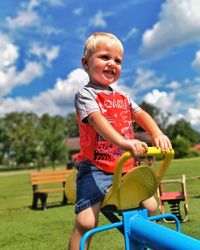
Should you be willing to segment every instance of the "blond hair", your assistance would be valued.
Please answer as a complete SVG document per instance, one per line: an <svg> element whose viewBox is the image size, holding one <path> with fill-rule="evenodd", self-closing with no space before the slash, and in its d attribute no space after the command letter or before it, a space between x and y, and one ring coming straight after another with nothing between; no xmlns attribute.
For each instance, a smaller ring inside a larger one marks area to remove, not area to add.
<svg viewBox="0 0 200 250"><path fill-rule="evenodd" d="M120 40L114 35L110 33L100 32L96 32L89 36L85 43L84 50L84 56L87 60L93 53L95 53L98 48L98 43L100 42L104 42L108 44L108 46L112 47L113 46L118 46L122 51L123 53L123 46Z"/></svg>

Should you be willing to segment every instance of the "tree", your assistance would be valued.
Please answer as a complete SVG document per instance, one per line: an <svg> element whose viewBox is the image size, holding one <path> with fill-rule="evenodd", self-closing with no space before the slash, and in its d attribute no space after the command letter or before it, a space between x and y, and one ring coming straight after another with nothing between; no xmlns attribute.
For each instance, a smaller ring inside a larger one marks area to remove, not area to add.
<svg viewBox="0 0 200 250"><path fill-rule="evenodd" d="M191 126L191 124L183 119L180 119L174 124L169 125L166 131L167 134L172 141L179 135L182 137L183 137L189 141L190 143L190 145L194 145L200 143L200 133L194 130Z"/></svg>
<svg viewBox="0 0 200 250"><path fill-rule="evenodd" d="M5 133L8 140L7 143L9 149L8 153L10 157L14 158L17 164L24 164L32 162L36 156L36 148L38 144L37 130L38 120L38 116L32 113L18 113L14 112L7 115L4 120L6 125L5 129Z"/></svg>
<svg viewBox="0 0 200 250"><path fill-rule="evenodd" d="M188 151L190 146L190 143L188 139L179 135L176 135L178 136L174 139L173 140L173 147L175 151L175 158L182 158L187 156L188 155Z"/></svg>
<svg viewBox="0 0 200 250"><path fill-rule="evenodd" d="M6 125L3 117L2 119L1 117L0 122L0 164L3 164L4 160L5 157L8 156L9 151L9 147L8 138L6 132Z"/></svg>
<svg viewBox="0 0 200 250"><path fill-rule="evenodd" d="M65 144L64 123L62 117L57 116L55 117L50 117L49 115L45 114L41 119L41 124L42 128L41 132L41 136L43 140L44 150L45 148L45 154L49 156L48 157L52 164L53 170L55 167L55 162L58 161L65 161L66 159L67 153L67 149Z"/></svg>
<svg viewBox="0 0 200 250"><path fill-rule="evenodd" d="M66 120L67 136L70 137L78 137L79 135L79 131L76 115L76 113L71 113L67 115Z"/></svg>
<svg viewBox="0 0 200 250"><path fill-rule="evenodd" d="M140 105L140 107L144 110L152 117L163 132L165 132L170 115L169 113L164 112L158 108L150 104L143 101ZM135 131L138 132L144 131L139 125L135 124L134 125Z"/></svg>

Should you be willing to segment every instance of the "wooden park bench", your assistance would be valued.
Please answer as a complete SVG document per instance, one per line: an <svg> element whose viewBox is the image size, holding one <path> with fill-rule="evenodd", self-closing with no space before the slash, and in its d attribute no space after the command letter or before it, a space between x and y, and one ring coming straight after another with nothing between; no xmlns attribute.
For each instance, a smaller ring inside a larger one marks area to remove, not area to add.
<svg viewBox="0 0 200 250"><path fill-rule="evenodd" d="M68 176L73 170L72 169L68 170L59 170L31 172L31 183L33 191L33 197L32 208L35 209L37 208L37 204L39 199L41 201L42 209L45 210L46 208L46 202L48 194L49 193L58 192L62 192L63 194L62 204L66 204L67 203L67 199L64 192L66 179Z"/></svg>

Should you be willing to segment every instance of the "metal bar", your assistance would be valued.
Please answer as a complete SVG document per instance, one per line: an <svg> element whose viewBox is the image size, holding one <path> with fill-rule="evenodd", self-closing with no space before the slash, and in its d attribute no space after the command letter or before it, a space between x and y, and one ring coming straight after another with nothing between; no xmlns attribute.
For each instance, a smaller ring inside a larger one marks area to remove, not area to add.
<svg viewBox="0 0 200 250"><path fill-rule="evenodd" d="M101 213L112 223L120 222L121 221L114 213L114 212L107 211L103 210L101 210ZM123 226L117 228L119 232L123 234L124 233Z"/></svg>
<svg viewBox="0 0 200 250"><path fill-rule="evenodd" d="M80 250L84 250L84 247L87 240L90 236L96 233L104 231L111 229L116 228L123 226L123 222L117 222L115 223L114 223L103 226L96 228L93 229L85 233L81 240L80 245Z"/></svg>
<svg viewBox="0 0 200 250"><path fill-rule="evenodd" d="M156 250L161 250L159 249L166 250L199 250L200 248L200 241L198 240L183 234L175 231L168 228L166 228L148 220L139 215L134 215L130 220L130 228L129 235L133 241L138 242L142 242L144 245Z"/></svg>
<svg viewBox="0 0 200 250"><path fill-rule="evenodd" d="M178 219L175 215L171 214L160 214L162 215L158 215L149 217L147 218L151 221L163 219L167 218L171 218L175 221L178 233L179 232L181 232L181 225Z"/></svg>

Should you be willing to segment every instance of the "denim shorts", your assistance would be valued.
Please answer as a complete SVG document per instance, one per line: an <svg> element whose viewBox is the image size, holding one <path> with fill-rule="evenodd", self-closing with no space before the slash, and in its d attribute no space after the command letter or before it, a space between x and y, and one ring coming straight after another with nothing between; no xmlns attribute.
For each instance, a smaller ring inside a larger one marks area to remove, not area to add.
<svg viewBox="0 0 200 250"><path fill-rule="evenodd" d="M76 214L102 200L103 200L108 188L112 185L113 175L112 173L107 173L99 169L94 165L88 161L83 161L85 162L78 163L77 165L78 175L77 173L76 188L76 195L75 212Z"/></svg>

